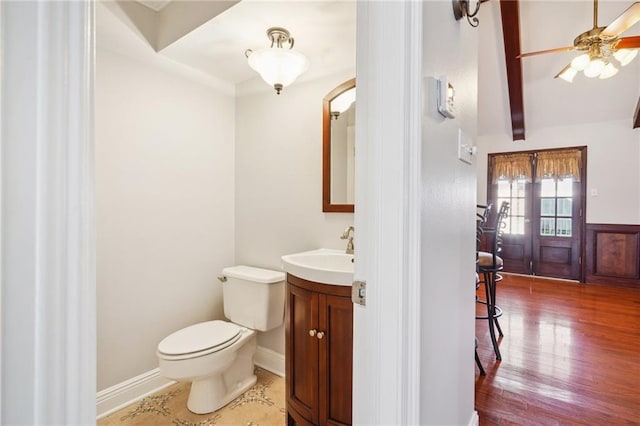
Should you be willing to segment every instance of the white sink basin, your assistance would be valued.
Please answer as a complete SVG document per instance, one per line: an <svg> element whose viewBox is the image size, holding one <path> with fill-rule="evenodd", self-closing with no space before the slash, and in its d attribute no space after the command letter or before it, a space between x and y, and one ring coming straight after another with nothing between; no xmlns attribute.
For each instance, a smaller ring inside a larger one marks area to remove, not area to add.
<svg viewBox="0 0 640 426"><path fill-rule="evenodd" d="M286 272L306 280L327 284L346 286L351 286L353 281L353 271L354 267L352 254L346 254L343 250L325 249L319 249L310 251L286 255L282 256L282 269Z"/></svg>

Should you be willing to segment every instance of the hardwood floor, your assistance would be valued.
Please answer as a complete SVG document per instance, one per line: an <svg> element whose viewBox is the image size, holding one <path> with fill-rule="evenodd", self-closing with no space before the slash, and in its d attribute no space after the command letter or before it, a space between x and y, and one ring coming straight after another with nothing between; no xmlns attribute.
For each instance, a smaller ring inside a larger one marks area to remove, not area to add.
<svg viewBox="0 0 640 426"><path fill-rule="evenodd" d="M496 361L491 344L486 320L476 320L476 331L479 342L478 353L487 373L485 377L476 375L475 393L476 397L475 405L480 417L480 426L505 425L640 425L640 289L620 288L598 284L584 284L533 277L525 277L505 274L504 280L497 285L497 304L505 311L499 321L505 336L499 341L503 361ZM478 305L478 312L485 307ZM478 294L484 294L481 286Z"/></svg>

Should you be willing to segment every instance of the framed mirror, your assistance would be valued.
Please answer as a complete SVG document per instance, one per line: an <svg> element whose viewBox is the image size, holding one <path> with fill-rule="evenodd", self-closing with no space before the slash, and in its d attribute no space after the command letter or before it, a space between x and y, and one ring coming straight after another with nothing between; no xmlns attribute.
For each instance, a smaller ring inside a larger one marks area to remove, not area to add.
<svg viewBox="0 0 640 426"><path fill-rule="evenodd" d="M323 212L354 212L355 125L356 91L356 83L354 78L343 83L329 92L323 99Z"/></svg>

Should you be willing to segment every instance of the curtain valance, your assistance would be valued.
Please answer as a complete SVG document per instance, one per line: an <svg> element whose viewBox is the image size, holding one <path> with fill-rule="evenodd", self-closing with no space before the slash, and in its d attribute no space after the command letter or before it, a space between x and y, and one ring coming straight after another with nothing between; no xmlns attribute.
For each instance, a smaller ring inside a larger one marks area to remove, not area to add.
<svg viewBox="0 0 640 426"><path fill-rule="evenodd" d="M561 151L545 151L537 153L536 174L536 180L538 181L542 179L551 177L555 179L561 179L569 177L573 178L575 182L580 182L581 172L581 153L577 150L563 150Z"/></svg>
<svg viewBox="0 0 640 426"><path fill-rule="evenodd" d="M494 165L493 163L492 183L496 183L500 180L505 180L512 181L520 179L524 179L528 182L531 182L532 173L531 154L527 153L515 153L511 154L496 155L493 157Z"/></svg>

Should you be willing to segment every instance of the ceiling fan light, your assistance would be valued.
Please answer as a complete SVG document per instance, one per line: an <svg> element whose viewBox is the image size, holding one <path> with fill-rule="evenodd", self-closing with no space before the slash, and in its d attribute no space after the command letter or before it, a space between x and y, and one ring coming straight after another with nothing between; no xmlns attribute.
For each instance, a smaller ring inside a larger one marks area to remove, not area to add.
<svg viewBox="0 0 640 426"><path fill-rule="evenodd" d="M584 76L591 78L599 76L605 68L605 62L601 59L597 58L592 60L591 60L587 66L584 70Z"/></svg>
<svg viewBox="0 0 640 426"><path fill-rule="evenodd" d="M614 54L614 57L619 61L622 66L625 66L629 64L637 55L638 51L635 49L619 49L621 50L617 50Z"/></svg>
<svg viewBox="0 0 640 426"><path fill-rule="evenodd" d="M558 73L558 77L570 83L572 83L578 71L571 66L567 66L559 75Z"/></svg>
<svg viewBox="0 0 640 426"><path fill-rule="evenodd" d="M590 62L590 58L588 54L585 53L574 58L571 62L571 66L574 70L578 71L582 71L583 70L588 66Z"/></svg>
<svg viewBox="0 0 640 426"><path fill-rule="evenodd" d="M612 77L618 73L618 69L611 63L608 63L603 70L599 76L600 79L606 79Z"/></svg>

